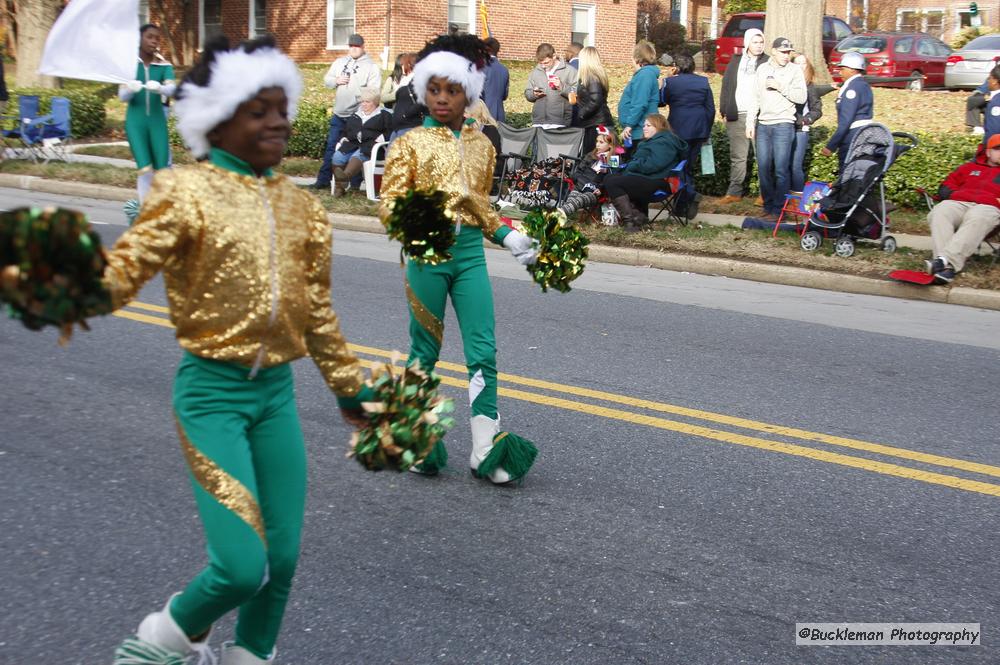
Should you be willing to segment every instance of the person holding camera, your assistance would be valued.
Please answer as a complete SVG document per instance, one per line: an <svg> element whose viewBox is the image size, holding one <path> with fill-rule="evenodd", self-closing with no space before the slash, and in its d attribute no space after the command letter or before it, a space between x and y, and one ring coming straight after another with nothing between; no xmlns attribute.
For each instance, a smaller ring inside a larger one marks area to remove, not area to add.
<svg viewBox="0 0 1000 665"><path fill-rule="evenodd" d="M537 66L530 72L525 92L525 98L533 104L532 115L532 125L546 128L567 127L571 125L578 78L577 71L556 57L554 47L547 43L541 43L536 50L536 58Z"/></svg>
<svg viewBox="0 0 1000 665"><path fill-rule="evenodd" d="M756 68L755 88L749 100L746 121L746 137L754 142L764 214L762 218L776 222L784 205L786 195L790 191L791 161L794 138L797 105L807 102L806 84L802 68L790 64L792 45L789 39L780 37L773 41L770 60Z"/></svg>
<svg viewBox="0 0 1000 665"><path fill-rule="evenodd" d="M335 60L324 77L324 85L336 91L333 113L330 118L329 130L322 165L312 186L317 189L330 189L333 175L332 159L337 145L342 135L348 119L358 111L361 90L367 88L381 89L381 68L365 53L364 38L358 34L351 34L348 39L348 54Z"/></svg>

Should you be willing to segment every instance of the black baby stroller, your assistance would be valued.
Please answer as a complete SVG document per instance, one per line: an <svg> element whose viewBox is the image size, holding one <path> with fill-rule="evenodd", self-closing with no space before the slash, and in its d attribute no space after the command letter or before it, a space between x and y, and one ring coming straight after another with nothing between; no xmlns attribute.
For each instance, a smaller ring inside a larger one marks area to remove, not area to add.
<svg viewBox="0 0 1000 665"><path fill-rule="evenodd" d="M835 253L842 257L851 257L855 251L855 240L877 241L885 252L895 252L897 245L895 238L888 233L889 223L888 212L895 207L886 203L884 179L886 172L900 155L917 146L918 142L915 136L900 132L892 132L883 124L873 123L861 128L850 144L842 171L833 185L829 194L818 201L818 208L811 215L806 223L800 242L803 251L814 251L820 247L824 237L835 238Z"/></svg>

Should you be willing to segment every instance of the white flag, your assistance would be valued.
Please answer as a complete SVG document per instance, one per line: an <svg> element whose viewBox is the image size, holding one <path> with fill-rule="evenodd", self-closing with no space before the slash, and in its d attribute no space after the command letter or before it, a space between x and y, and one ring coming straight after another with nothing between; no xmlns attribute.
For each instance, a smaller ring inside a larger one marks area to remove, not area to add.
<svg viewBox="0 0 1000 665"><path fill-rule="evenodd" d="M118 83L135 79L140 35L139 30L138 0L71 0L56 21L48 35L39 69L40 74L69 78Z"/></svg>

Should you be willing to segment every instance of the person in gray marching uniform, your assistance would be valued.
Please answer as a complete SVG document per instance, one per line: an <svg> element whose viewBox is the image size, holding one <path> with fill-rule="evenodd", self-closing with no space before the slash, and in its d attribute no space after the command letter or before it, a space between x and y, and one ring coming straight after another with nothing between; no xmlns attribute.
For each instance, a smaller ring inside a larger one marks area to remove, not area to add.
<svg viewBox="0 0 1000 665"><path fill-rule="evenodd" d="M836 149L838 157L838 173L842 172L848 149L854 137L860 128L873 122L874 101L871 87L863 77L866 67L865 56L853 51L844 54L840 63L840 73L843 80L835 102L837 111L837 128L821 152L826 156L831 156Z"/></svg>

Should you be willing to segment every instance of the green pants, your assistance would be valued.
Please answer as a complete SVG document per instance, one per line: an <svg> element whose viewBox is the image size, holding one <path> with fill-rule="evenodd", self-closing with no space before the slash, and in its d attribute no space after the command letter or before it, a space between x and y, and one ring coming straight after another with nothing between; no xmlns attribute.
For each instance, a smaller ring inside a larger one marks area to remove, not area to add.
<svg viewBox="0 0 1000 665"><path fill-rule="evenodd" d="M179 366L174 386L174 406L178 429L206 538L209 564L171 604L171 615L188 636L199 636L228 611L239 608L235 642L262 658L270 657L277 639L298 557L306 488L306 462L304 444L296 409L291 367L287 364L261 370L251 381L248 368L198 357L187 352Z"/></svg>
<svg viewBox="0 0 1000 665"><path fill-rule="evenodd" d="M158 113L154 111L147 115L130 107L126 115L125 128L126 136L137 167L140 171L148 169L158 170L168 167L170 160L167 122L162 110ZM156 95L152 103L160 104L159 95Z"/></svg>
<svg viewBox="0 0 1000 665"><path fill-rule="evenodd" d="M411 317L410 326L411 347L409 361L419 359L423 368L432 370L440 356L446 300L450 294L459 324L470 382L469 395L472 414L497 419L497 379L495 326L492 291L487 272L482 233L478 227L462 226L452 250L453 260L435 266L423 265L410 261L406 269L407 291Z"/></svg>

